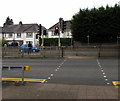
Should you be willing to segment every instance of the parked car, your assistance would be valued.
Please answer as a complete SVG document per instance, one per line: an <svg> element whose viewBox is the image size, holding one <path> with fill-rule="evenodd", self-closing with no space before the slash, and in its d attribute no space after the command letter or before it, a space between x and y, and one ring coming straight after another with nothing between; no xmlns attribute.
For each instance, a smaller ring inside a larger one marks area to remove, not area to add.
<svg viewBox="0 0 120 101"><path fill-rule="evenodd" d="M20 51L23 52L28 52L28 48L29 50L28 45L29 44L22 44L24 45L20 46ZM40 50L41 49L35 46L32 46L32 52L39 52Z"/></svg>
<svg viewBox="0 0 120 101"><path fill-rule="evenodd" d="M18 43L16 42L9 42L8 41L7 46L18 46Z"/></svg>

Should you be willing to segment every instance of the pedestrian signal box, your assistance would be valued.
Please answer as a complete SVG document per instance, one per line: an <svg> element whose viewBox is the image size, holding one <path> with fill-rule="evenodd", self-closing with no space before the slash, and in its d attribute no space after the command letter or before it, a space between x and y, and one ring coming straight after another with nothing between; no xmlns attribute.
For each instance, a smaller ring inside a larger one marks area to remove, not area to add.
<svg viewBox="0 0 120 101"><path fill-rule="evenodd" d="M25 66L24 69L25 71L29 71L30 70L30 66Z"/></svg>

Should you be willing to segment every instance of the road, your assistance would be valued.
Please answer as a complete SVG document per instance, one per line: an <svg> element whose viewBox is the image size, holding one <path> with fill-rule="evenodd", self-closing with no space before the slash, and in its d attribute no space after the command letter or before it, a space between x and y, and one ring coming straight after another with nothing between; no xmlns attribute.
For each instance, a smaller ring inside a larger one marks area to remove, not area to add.
<svg viewBox="0 0 120 101"><path fill-rule="evenodd" d="M48 83L62 84L81 85L112 85L112 81L114 80L118 80L118 60L116 59L90 59L84 58L86 59L78 58L72 58L58 59L54 59L50 58L52 59L3 59L3 62L2 62L4 66L24 66L29 65L30 67L30 71L25 71L25 77L30 78L48 79L47 82ZM10 71L8 70L3 70L2 75L2 77L21 77L21 71L17 69L17 70Z"/></svg>

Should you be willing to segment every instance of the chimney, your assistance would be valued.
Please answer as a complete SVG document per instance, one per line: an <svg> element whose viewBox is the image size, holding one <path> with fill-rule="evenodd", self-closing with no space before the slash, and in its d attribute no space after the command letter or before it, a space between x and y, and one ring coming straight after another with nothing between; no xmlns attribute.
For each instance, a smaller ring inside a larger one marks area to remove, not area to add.
<svg viewBox="0 0 120 101"><path fill-rule="evenodd" d="M20 20L19 25L22 25L22 21L21 22Z"/></svg>

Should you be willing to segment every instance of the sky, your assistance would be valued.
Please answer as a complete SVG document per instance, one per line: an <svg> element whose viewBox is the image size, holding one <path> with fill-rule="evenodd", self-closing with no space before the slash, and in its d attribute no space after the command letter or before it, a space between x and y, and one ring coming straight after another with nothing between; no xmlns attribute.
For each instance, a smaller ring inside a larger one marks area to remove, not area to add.
<svg viewBox="0 0 120 101"><path fill-rule="evenodd" d="M0 18L0 26L3 26L3 24L8 16L11 18L9 19L13 19L14 24L18 24L20 20L24 24L29 24L33 23L42 24L43 27L49 28L58 22L60 17L61 17L65 20L71 20L73 15L75 15L80 9L84 9L88 8L90 9L94 7L98 8L99 7L104 6L104 7L108 4L109 6L113 6L119 2L120 0L1 0L0 3L0 11L1 9Z"/></svg>

